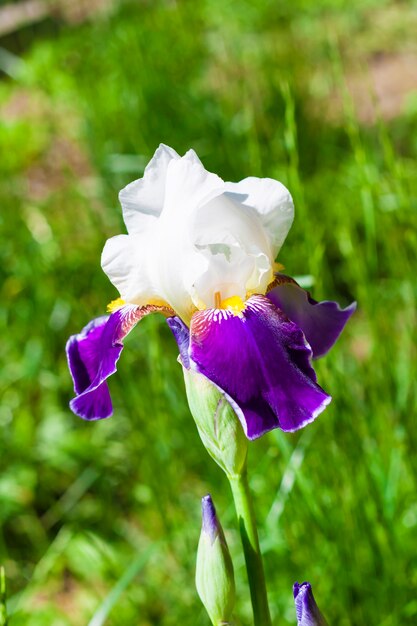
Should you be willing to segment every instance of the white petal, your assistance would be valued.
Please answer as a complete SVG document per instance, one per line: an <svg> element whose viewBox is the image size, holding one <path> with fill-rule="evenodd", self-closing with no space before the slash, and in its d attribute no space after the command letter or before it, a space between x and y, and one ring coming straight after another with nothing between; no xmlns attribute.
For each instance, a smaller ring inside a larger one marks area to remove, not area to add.
<svg viewBox="0 0 417 626"><path fill-rule="evenodd" d="M194 242L200 244L221 242L226 234L232 234L242 248L254 247L265 249L269 253L269 239L257 212L251 207L236 201L235 197L242 198L228 193L223 193L211 199L196 210L189 222L189 226Z"/></svg>
<svg viewBox="0 0 417 626"><path fill-rule="evenodd" d="M216 197L195 211L189 225L190 235L195 247L206 258L207 262L204 274L197 278L194 285L198 299L202 300L207 306L214 306L214 293L219 292L222 300L236 295L245 298L248 292L264 293L272 278L272 261L270 241L256 211L251 207L236 203L228 193Z"/></svg>
<svg viewBox="0 0 417 626"><path fill-rule="evenodd" d="M126 302L142 305L159 303L160 298L151 281L148 262L150 246L153 238L139 234L134 235L121 235L113 237L107 241L102 252L101 263L103 269L113 284L118 290L122 299Z"/></svg>
<svg viewBox="0 0 417 626"><path fill-rule="evenodd" d="M119 194L119 199L122 206L124 219L127 229L130 234L142 232L159 216L162 210L165 198L165 188L167 169L170 161L180 158L176 151L166 145L161 144L148 164L145 169L143 178L134 181L127 185Z"/></svg>
<svg viewBox="0 0 417 626"><path fill-rule="evenodd" d="M228 195L246 206L252 207L256 210L269 237L272 246L273 254L273 258L275 258L285 239L292 224L294 217L294 205L291 195L284 185L277 181L269 178L264 178L248 177L237 183L226 183Z"/></svg>
<svg viewBox="0 0 417 626"><path fill-rule="evenodd" d="M203 167L204 167L201 161L196 153L193 149L189 149L185 154L183 158L190 161L198 164Z"/></svg>
<svg viewBox="0 0 417 626"><path fill-rule="evenodd" d="M122 298L128 302L142 305L168 303L187 324L196 308L212 307L215 303L215 295L218 291L222 300L234 296L244 299L252 293L264 293L272 278L272 263L291 225L293 217L293 204L290 194L279 182L269 179L248 178L238 183L226 183L219 177L205 170L197 155L190 149L182 159L171 148L161 145L146 168L143 178L127 186L120 194L126 225L130 234L113 238L107 242L102 255L103 269L120 292Z"/></svg>
<svg viewBox="0 0 417 626"><path fill-rule="evenodd" d="M244 300L246 297L246 291L245 280L248 275L252 274L254 267L253 259L242 250L238 245L229 244L217 244L222 251L213 253L214 246L208 246L201 250L201 254L206 258L206 266L205 270L194 282L194 296L207 307L212 308L215 306L215 293L219 292L221 300L235 296L239 296Z"/></svg>
<svg viewBox="0 0 417 626"><path fill-rule="evenodd" d="M154 284L158 285L160 296L187 322L196 306L192 296L194 292L193 285L197 277L206 270L207 262L195 247L193 239L190 235L190 227L192 216L197 209L213 197L224 191L224 182L217 176L206 171L194 153L189 151L187 156L169 163L167 172L165 204L157 224L157 240L151 251L153 260L150 264Z"/></svg>
<svg viewBox="0 0 417 626"><path fill-rule="evenodd" d="M217 176L206 171L194 151L189 151L184 158L176 158L163 147L146 169L144 179L136 182L141 193L141 202L144 198L143 191L151 191L151 182L163 183L164 205L157 215L144 214L148 221L144 229L143 214L136 210L127 214L130 232L138 226L138 230L127 236L114 237L107 242L102 255L102 267L125 301L139 304L167 302L184 320L188 322L195 307L190 292L193 280L205 270L207 263L195 248L189 234L190 215L199 205L215 195L224 191L224 182Z"/></svg>
<svg viewBox="0 0 417 626"><path fill-rule="evenodd" d="M169 160L166 170L165 191L165 202L158 219L154 221L151 244L146 240L147 254L147 268L146 276L149 285L148 291L157 293L161 299L170 305L185 321L189 321L195 307L188 286L192 280L204 270L206 263L195 248L189 234L190 216L201 203L224 190L224 183L219 177L206 171L193 151L189 151L185 157ZM134 270L130 272L133 283Z"/></svg>
<svg viewBox="0 0 417 626"><path fill-rule="evenodd" d="M218 176L205 170L195 153L190 150L185 157L177 160L171 160L168 165L166 181L166 193L162 219L174 212L180 218L186 213L197 208L225 190L225 182Z"/></svg>

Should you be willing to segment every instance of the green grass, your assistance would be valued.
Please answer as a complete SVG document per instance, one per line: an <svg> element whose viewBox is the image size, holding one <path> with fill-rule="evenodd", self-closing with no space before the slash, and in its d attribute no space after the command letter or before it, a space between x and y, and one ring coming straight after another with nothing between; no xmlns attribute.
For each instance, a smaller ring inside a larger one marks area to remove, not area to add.
<svg viewBox="0 0 417 626"><path fill-rule="evenodd" d="M115 409L114 417L101 423L84 423L67 409L72 390L64 353L65 341L117 295L99 267L100 252L107 237L124 231L116 192L139 174L160 141L182 152L193 146L209 169L232 181L251 175L276 177L289 186L296 203L296 220L279 258L290 274L312 276L314 297L358 302L358 311L335 349L317 365L319 381L335 398L324 414L303 432L291 436L275 431L250 445L250 468L274 624L295 624L291 587L295 580L311 580L319 604L333 626L403 626L417 621L416 379L417 111L412 105L392 121L362 126L343 84L350 65L384 50L398 50L412 42L416 3L403 4L402 28L388 17L395 3L326 0L315 4L299 0L290 3L205 1L123 3L111 16L71 28L42 32L22 48L14 76L0 82L1 224L0 375L0 560L6 569L12 626L123 625L205 626L209 622L194 590L194 562L200 527L200 497L211 492L227 534L236 569L239 613L243 623L250 624L250 607L242 554L227 481L202 448L186 403L176 347L162 318L146 318L127 340L118 374L110 383ZM335 92L344 106L332 117Z"/></svg>

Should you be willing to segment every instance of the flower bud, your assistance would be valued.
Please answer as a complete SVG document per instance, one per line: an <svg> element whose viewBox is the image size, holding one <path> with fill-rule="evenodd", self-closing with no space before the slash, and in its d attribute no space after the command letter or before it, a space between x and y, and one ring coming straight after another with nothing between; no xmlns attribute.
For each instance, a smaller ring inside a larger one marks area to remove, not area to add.
<svg viewBox="0 0 417 626"><path fill-rule="evenodd" d="M320 611L315 601L310 583L306 582L300 584L296 582L293 587L294 596L297 618L297 626L327 626L327 623Z"/></svg>
<svg viewBox="0 0 417 626"><path fill-rule="evenodd" d="M210 495L206 495L202 500L202 529L198 547L196 569L196 587L200 598L214 626L230 624L235 601L235 587L233 567L227 544Z"/></svg>
<svg viewBox="0 0 417 626"><path fill-rule="evenodd" d="M211 456L228 475L237 475L242 473L246 463L248 443L241 424L236 414L224 393L220 390L203 375L184 367L183 368L187 397L190 409L196 423L198 431L204 445Z"/></svg>

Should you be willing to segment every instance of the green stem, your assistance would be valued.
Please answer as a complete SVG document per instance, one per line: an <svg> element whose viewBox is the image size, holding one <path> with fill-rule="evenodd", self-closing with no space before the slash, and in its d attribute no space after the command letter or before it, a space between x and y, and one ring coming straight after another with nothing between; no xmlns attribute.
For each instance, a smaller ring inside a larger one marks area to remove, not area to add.
<svg viewBox="0 0 417 626"><path fill-rule="evenodd" d="M8 624L6 605L6 580L4 567L0 565L0 626L7 626Z"/></svg>
<svg viewBox="0 0 417 626"><path fill-rule="evenodd" d="M248 482L246 470L240 475L232 476L228 476L232 491L237 514L245 558L248 579L252 603L254 619L254 626L272 626L268 603L263 565L256 524L254 509Z"/></svg>

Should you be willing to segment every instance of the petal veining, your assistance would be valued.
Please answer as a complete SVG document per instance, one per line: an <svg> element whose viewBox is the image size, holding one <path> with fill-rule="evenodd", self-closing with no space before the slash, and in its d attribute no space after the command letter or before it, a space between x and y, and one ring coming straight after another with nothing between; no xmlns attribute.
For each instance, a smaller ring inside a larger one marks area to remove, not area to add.
<svg viewBox="0 0 417 626"><path fill-rule="evenodd" d="M78 334L70 337L66 346L66 350L69 368L73 379L76 396L70 403L70 407L74 413L86 420L104 419L112 414L112 404L106 379L116 371L116 365L123 348L123 340L136 324L146 315L152 312L161 312L166 315L172 315L173 311L162 307L150 306L142 307L131 305L126 305L109 316L101 317L93 320Z"/></svg>
<svg viewBox="0 0 417 626"><path fill-rule="evenodd" d="M239 409L238 413L248 438L253 439L274 428L278 427L285 431L294 431L314 420L327 405L331 399L316 382L316 376L310 362L311 350L298 326L292 322L264 296L253 296L247 301L245 310L238 317L231 311L220 309L211 309L195 313L191 321L189 354L191 365L221 388Z"/></svg>

